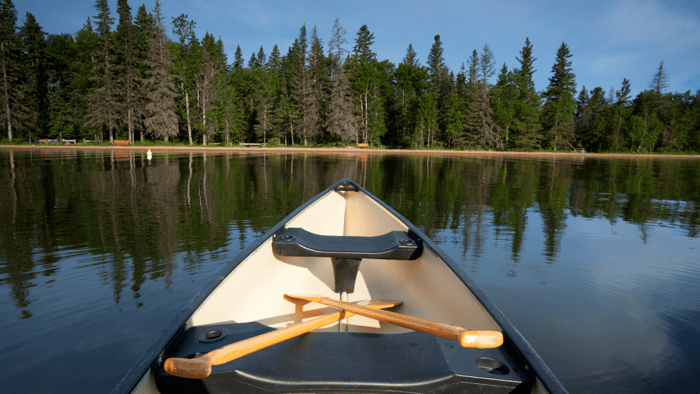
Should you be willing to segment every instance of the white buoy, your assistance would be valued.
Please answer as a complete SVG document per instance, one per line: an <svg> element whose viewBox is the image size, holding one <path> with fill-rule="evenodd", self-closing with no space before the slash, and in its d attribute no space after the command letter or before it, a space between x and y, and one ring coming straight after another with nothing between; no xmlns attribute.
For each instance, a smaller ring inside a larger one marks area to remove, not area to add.
<svg viewBox="0 0 700 394"><path fill-rule="evenodd" d="M152 153L150 149L148 149L147 154L147 159L150 160L152 159Z"/></svg>

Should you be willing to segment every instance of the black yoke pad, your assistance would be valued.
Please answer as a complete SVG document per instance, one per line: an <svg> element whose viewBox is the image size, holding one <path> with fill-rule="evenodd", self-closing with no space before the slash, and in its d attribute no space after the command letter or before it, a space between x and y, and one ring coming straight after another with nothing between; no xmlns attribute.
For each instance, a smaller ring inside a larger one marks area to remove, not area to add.
<svg viewBox="0 0 700 394"><path fill-rule="evenodd" d="M422 243L416 235L403 231L394 231L378 236L367 237L355 236L328 236L315 234L300 228L284 228L273 237L273 250L278 254L284 256L326 257L363 260L363 258L397 260L414 260L421 256L423 248Z"/></svg>
<svg viewBox="0 0 700 394"><path fill-rule="evenodd" d="M163 393L177 392L196 393L254 393L347 392L434 393L480 393L487 394L519 392L527 378L522 372L513 368L513 362L503 347L495 349L462 349L456 342L417 332L387 335L377 334L311 332L221 365L213 366L211 376L202 380L173 377L163 370L163 361L169 357L190 357L208 352L222 346L274 330L258 323L241 323L194 327L185 331L161 355L152 366L157 388ZM502 363L505 367L489 372L481 369L478 365L484 359ZM206 339L213 332L221 332L215 339Z"/></svg>

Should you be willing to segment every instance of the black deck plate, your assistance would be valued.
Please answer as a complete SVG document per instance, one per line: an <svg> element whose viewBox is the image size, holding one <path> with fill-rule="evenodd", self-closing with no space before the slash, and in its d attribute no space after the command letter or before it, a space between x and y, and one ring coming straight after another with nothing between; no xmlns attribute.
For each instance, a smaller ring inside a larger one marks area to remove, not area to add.
<svg viewBox="0 0 700 394"><path fill-rule="evenodd" d="M213 368L211 376L202 380L184 379L169 375L162 368L163 361L169 357L191 357L197 353L205 353L225 345L270 331L269 327L256 323L244 323L197 327L187 330L179 341L166 350L153 366L157 387L163 393L179 392L204 393L316 392L327 391L416 393L449 392L510 393L525 380L521 372L515 369L503 349L463 349L455 342L416 332L392 335L340 333L309 333ZM485 357L499 361L507 367L490 373L476 366L476 360ZM203 334L213 330L221 330L225 335L214 341L203 340Z"/></svg>

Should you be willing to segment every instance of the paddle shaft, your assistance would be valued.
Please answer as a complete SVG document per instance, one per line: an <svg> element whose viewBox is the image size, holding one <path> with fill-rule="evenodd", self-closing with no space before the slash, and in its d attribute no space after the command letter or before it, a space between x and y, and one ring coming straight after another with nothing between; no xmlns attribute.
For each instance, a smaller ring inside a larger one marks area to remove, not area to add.
<svg viewBox="0 0 700 394"><path fill-rule="evenodd" d="M367 317L382 321L406 328L447 339L456 340L464 347L477 348L491 348L500 346L503 342L503 338L501 333L497 331L468 331L461 327L410 316L388 311L370 309L362 306L341 301L333 300L326 297L286 295L291 297L319 303Z"/></svg>
<svg viewBox="0 0 700 394"><path fill-rule="evenodd" d="M225 346L193 359L175 358L170 358L165 361L164 368L167 373L179 377L197 379L203 379L209 376L213 365L220 365L273 345L352 316L353 312L341 311L328 314L308 321L299 323ZM399 301L375 301L368 303L368 309L375 308L389 308L400 304Z"/></svg>

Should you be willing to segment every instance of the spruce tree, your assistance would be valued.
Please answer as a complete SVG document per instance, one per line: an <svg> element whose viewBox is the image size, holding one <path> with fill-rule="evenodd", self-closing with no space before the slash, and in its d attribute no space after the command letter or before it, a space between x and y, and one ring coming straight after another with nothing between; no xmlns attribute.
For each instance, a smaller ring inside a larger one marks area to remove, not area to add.
<svg viewBox="0 0 700 394"><path fill-rule="evenodd" d="M417 54L410 43L409 44L409 48L408 46L407 52L402 61L402 64L404 64L408 66L416 68L420 67L420 63L417 58Z"/></svg>
<svg viewBox="0 0 700 394"><path fill-rule="evenodd" d="M347 52L344 45L348 41L344 38L346 31L340 24L339 19L336 18L333 26L329 43L329 56L331 59L331 91L326 122L326 127L331 134L337 136L343 141L349 141L354 139L357 144L358 141L357 122L353 111L350 93L350 85L346 75L344 56Z"/></svg>
<svg viewBox="0 0 700 394"><path fill-rule="evenodd" d="M499 131L499 135L501 139L501 147L504 149L509 149L510 134L515 122L515 105L519 95L515 80L514 74L509 71L505 62L498 77L497 83L491 93L491 106L493 110L493 119Z"/></svg>
<svg viewBox="0 0 700 394"><path fill-rule="evenodd" d="M376 110L381 110L381 103L375 102L374 97L378 98L379 73L376 54L372 52L371 46L374 41L374 35L368 30L367 25L363 25L357 33L356 43L349 65L350 73L349 77L353 88L353 95L355 99L357 111L359 114L359 132L362 136L361 140L368 143L370 139L374 139L370 131L379 125L370 125L370 117L377 119L377 114ZM370 108L374 108L375 112L370 114Z"/></svg>
<svg viewBox="0 0 700 394"><path fill-rule="evenodd" d="M173 31L178 38L178 42L172 46L171 55L174 60L174 69L178 78L177 83L183 100L184 108L180 110L184 113L184 117L186 121L189 145L193 145L193 124L196 123L197 114L192 114L192 106L193 97L196 98L197 88L197 79L200 74L201 63L199 43L196 38L194 31L196 25L194 21L188 20L188 15L182 14L176 18L173 18ZM194 109L199 108L195 104Z"/></svg>
<svg viewBox="0 0 700 394"><path fill-rule="evenodd" d="M658 95L660 96L663 90L668 89L668 82L666 73L664 69L664 61L661 61L659 67L654 75L649 87Z"/></svg>
<svg viewBox="0 0 700 394"><path fill-rule="evenodd" d="M24 128L31 143L33 135L45 135L48 130L49 114L47 68L46 34L31 13L27 13L24 25L20 28L18 36L21 50L22 68L23 79L27 81L24 88L24 106L30 111Z"/></svg>
<svg viewBox="0 0 700 394"><path fill-rule="evenodd" d="M161 138L166 141L178 135L178 117L176 112L177 108L175 100L177 96L177 89L174 83L173 76L170 71L172 63L167 46L168 40L159 1L156 1L152 14L151 32L148 36L148 70L144 84L146 94L145 117L145 127L147 132L155 138Z"/></svg>
<svg viewBox="0 0 700 394"><path fill-rule="evenodd" d="M226 70L226 58L222 41L214 39L213 35L206 33L201 45L201 77L198 84L198 99L200 107L202 123L203 145L207 145L209 139L215 135L217 130L217 125L209 120L209 113L218 93L215 89L215 79Z"/></svg>
<svg viewBox="0 0 700 394"><path fill-rule="evenodd" d="M472 56L470 57L468 65L468 70L466 70L466 88L464 100L465 106L463 116L464 133L463 138L467 145L474 146L479 144L480 122L481 124L480 114L481 102L480 98L479 57L477 51L473 50Z"/></svg>
<svg viewBox="0 0 700 394"><path fill-rule="evenodd" d="M590 104L590 96L584 85L581 89L577 98L576 111L574 115L575 135L576 145L579 147L583 147L590 151L591 148L588 140L592 122L592 112Z"/></svg>
<svg viewBox="0 0 700 394"><path fill-rule="evenodd" d="M294 65L297 69L297 73L299 80L296 84L299 88L295 95L295 102L296 102L299 121L299 127L301 138L306 146L308 139L308 123L306 117L309 111L305 108L304 93L307 89L308 78L307 77L307 70L306 66L308 50L308 42L305 24L302 25L298 39L297 53L298 55Z"/></svg>
<svg viewBox="0 0 700 394"><path fill-rule="evenodd" d="M100 42L98 34L94 30L89 16L82 29L75 34L75 47L76 53L72 67L70 87L73 93L70 100L70 106L73 110L73 118L76 119L76 125L78 133L74 136L92 140L102 140L102 126L91 126L88 117L90 110L90 100L96 85L94 75L95 67L100 49ZM58 136L62 133L64 129L53 127L51 133L53 137Z"/></svg>
<svg viewBox="0 0 700 394"><path fill-rule="evenodd" d="M497 126L493 120L493 110L491 106L490 99L491 86L489 80L495 73L495 63L494 56L486 41L479 59L479 66L478 101L478 108L479 120L477 138L479 145L493 148L500 147L500 137L497 131Z"/></svg>
<svg viewBox="0 0 700 394"><path fill-rule="evenodd" d="M77 46L71 34L53 34L48 36L46 53L49 60L46 72L47 76L47 91L49 112L48 119L48 136L61 138L64 132L74 138L80 138L80 126L82 119L77 113L80 106L76 89L74 68L78 55Z"/></svg>
<svg viewBox="0 0 700 394"><path fill-rule="evenodd" d="M443 54L444 50L440 39L440 35L436 35L434 38L434 42L429 53L428 58L427 67L428 65L430 80L434 87L438 87L442 73L443 68L445 67Z"/></svg>
<svg viewBox="0 0 700 394"><path fill-rule="evenodd" d="M623 126L627 121L629 117L630 92L631 90L630 81L625 78L622 83L622 88L615 93L616 99L610 111L613 118L607 144L608 149L615 151L623 150L624 144Z"/></svg>
<svg viewBox="0 0 700 394"><path fill-rule="evenodd" d="M545 127L547 145L555 151L565 149L572 149L574 140L574 114L576 110L576 102L575 98L576 90L575 77L569 59L572 56L567 45L563 42L556 54L556 61L552 69L553 76L549 78L549 84L544 94L545 100L542 123Z"/></svg>
<svg viewBox="0 0 700 394"><path fill-rule="evenodd" d="M428 57L427 65L430 78L431 88L434 94L433 98L434 98L439 117L442 117L442 113L444 112L444 104L449 93L447 86L447 79L449 74L449 70L444 63L444 59L443 55L444 49L441 42L440 36L436 35Z"/></svg>
<svg viewBox="0 0 700 394"><path fill-rule="evenodd" d="M114 130L117 120L117 114L118 104L115 93L114 59L112 55L113 43L111 27L114 21L110 14L108 0L96 0L95 7L99 14L95 16L96 24L96 31L100 47L93 68L94 89L90 92L88 98L89 109L86 126L108 129L110 142L114 141Z"/></svg>
<svg viewBox="0 0 700 394"><path fill-rule="evenodd" d="M137 31L132 22L131 8L126 0L118 0L118 8L119 22L116 29L115 38L115 71L117 82L117 91L121 118L125 120L129 141L133 144L135 136L135 129L143 117L142 107L144 108L141 73L143 60L142 55L138 52Z"/></svg>
<svg viewBox="0 0 700 394"><path fill-rule="evenodd" d="M240 46L237 46L237 48L235 52L234 59L233 67L237 69L242 69L244 66L244 61L242 53Z"/></svg>
<svg viewBox="0 0 700 394"><path fill-rule="evenodd" d="M314 26L311 37L308 64L307 81L303 99L305 112L304 121L304 127L306 131L306 136L314 140L321 134L321 129L323 122L323 112L324 94L325 88L328 84L328 74L326 66L327 62L323 52L323 46L317 34L316 26ZM308 144L305 138L304 145Z"/></svg>
<svg viewBox="0 0 700 394"><path fill-rule="evenodd" d="M532 55L533 46L527 37L525 45L520 52L521 58L516 58L520 64L520 68L514 70L515 80L519 93L519 97L515 104L515 120L512 134L513 146L518 149L536 149L540 147L541 134L540 136L541 127L539 119L540 101L539 97L535 90L533 79L534 70L533 65L536 59Z"/></svg>
<svg viewBox="0 0 700 394"><path fill-rule="evenodd" d="M0 0L0 66L2 74L2 90L0 93L0 103L2 106L2 118L3 127L7 132L7 137L11 142L13 138L13 128L17 123L18 114L16 110L17 106L21 105L21 91L19 81L19 57L16 39L16 30L17 12L12 0Z"/></svg>
<svg viewBox="0 0 700 394"><path fill-rule="evenodd" d="M416 127L418 131L415 136L418 137L411 142L415 147L422 146L433 147L435 143L435 137L438 130L439 123L438 125L439 114L437 108L436 101L434 100L432 92L429 92L423 96L419 104L417 114Z"/></svg>

